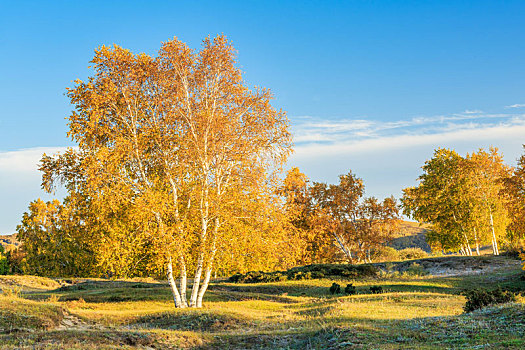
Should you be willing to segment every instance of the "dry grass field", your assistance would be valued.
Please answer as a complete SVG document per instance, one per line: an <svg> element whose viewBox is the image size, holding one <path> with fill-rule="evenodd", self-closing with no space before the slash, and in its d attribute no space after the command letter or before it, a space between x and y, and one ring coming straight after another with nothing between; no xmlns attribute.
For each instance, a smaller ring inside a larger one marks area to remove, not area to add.
<svg viewBox="0 0 525 350"><path fill-rule="evenodd" d="M434 275L405 273L401 265L391 265L378 277L361 280L323 279L246 284L216 280L210 288L203 309L174 310L167 283L148 279L119 280L79 279L56 280L31 276L0 276L0 285L4 291L0 298L0 348L5 349L309 349L517 349L525 348L525 300L521 297L514 303L495 306L464 314L465 297L460 294L464 290L482 286L488 288L502 287L514 290L525 290L525 283L519 261L510 258L485 256L468 258L455 257L437 258L435 263L420 261L422 267L434 271ZM344 286L352 282L358 290L356 295L330 295L329 288L334 281ZM372 294L369 286L381 286L384 294ZM448 266L447 274L430 267Z"/></svg>

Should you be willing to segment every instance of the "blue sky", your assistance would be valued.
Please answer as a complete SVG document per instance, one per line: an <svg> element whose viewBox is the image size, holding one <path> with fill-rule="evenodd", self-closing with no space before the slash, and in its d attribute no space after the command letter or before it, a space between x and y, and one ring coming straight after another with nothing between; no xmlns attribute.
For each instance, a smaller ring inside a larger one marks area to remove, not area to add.
<svg viewBox="0 0 525 350"><path fill-rule="evenodd" d="M36 164L42 152L52 153L72 144L66 136L66 118L72 109L64 93L73 79L89 77L88 63L96 47L115 43L133 51L155 55L161 42L176 36L196 49L205 36L223 33L229 37L238 51L239 64L248 83L271 88L276 97L274 105L288 112L295 138L296 150L288 165L297 165L314 181L336 181L338 175L352 170L365 181L368 196L399 195L403 187L414 185L422 164L437 146L454 148L463 153L492 145L500 147L508 163L513 164L522 151L525 135L525 11L524 1L159 1L0 1L0 233L13 232L29 202L38 197L48 198L40 189Z"/></svg>

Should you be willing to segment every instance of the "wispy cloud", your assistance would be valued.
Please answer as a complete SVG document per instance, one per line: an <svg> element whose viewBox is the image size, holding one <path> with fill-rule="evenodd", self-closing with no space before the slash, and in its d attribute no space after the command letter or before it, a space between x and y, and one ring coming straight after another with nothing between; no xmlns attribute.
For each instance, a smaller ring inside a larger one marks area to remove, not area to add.
<svg viewBox="0 0 525 350"><path fill-rule="evenodd" d="M470 137L488 130L500 133L505 132L515 133L515 131L525 126L525 114L490 114L478 111L474 112L466 112L449 115L427 116L415 117L410 119L394 121L383 121L360 119L318 119L311 117L301 117L293 118L293 133L297 151L307 148L323 149L324 148L333 150L334 148L362 145L382 144L382 140L388 140L389 147L394 147L399 144L418 139L432 140L439 138L445 140L456 135L463 137Z"/></svg>
<svg viewBox="0 0 525 350"><path fill-rule="evenodd" d="M403 188L416 185L418 176L422 173L420 167L431 157L434 150L439 147L456 149L461 154L492 146L499 148L511 166L523 151L522 145L525 141L525 114L511 113L490 114L481 112L477 113L462 113L447 115L423 116L402 120L390 121L369 120L365 118L349 119L318 120L312 117L292 118L293 132L295 139L295 152L290 159L289 166L297 166L314 181L337 182L337 175L345 173L351 170L365 181L367 194L382 197L392 194L399 196Z"/></svg>
<svg viewBox="0 0 525 350"><path fill-rule="evenodd" d="M518 108L522 108L525 107L525 104L515 104L511 105L505 106L506 109Z"/></svg>
<svg viewBox="0 0 525 350"><path fill-rule="evenodd" d="M465 143L469 141L472 145L472 152L477 148L480 140L489 140L511 138L522 138L525 133L525 121L521 120L513 123L490 126L478 124L456 125L451 125L443 128L440 132L430 133L426 132L422 133L408 133L400 135L394 135L356 140L343 140L326 144L317 144L313 143L300 145L296 147L296 157L309 157L327 155L362 153L371 153L382 151L404 148L411 148L428 145L432 145L446 147L457 142Z"/></svg>

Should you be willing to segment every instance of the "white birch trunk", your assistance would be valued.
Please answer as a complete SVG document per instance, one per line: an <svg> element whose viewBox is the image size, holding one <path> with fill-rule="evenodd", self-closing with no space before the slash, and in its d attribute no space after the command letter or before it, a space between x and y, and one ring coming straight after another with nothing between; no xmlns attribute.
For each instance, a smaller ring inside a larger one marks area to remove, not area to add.
<svg viewBox="0 0 525 350"><path fill-rule="evenodd" d="M493 253L495 255L499 255L499 251L496 237L495 232L493 221L492 211L491 210L489 206L490 223L492 235Z"/></svg>
<svg viewBox="0 0 525 350"><path fill-rule="evenodd" d="M181 300L183 307L187 307L188 305L186 296L187 284L187 272L184 258L181 255L180 259L181 271L180 284L180 288Z"/></svg>
<svg viewBox="0 0 525 350"><path fill-rule="evenodd" d="M167 269L167 277L173 296L176 309L177 308L184 308L185 306L182 302L181 297L176 285L175 281L173 277L173 269L171 257L170 257L168 262Z"/></svg>
<svg viewBox="0 0 525 350"><path fill-rule="evenodd" d="M493 250L493 254L495 255L499 255L499 252L497 240L495 233L495 229L494 228L492 212L491 211L489 207L490 221L491 228L492 234Z"/></svg>
<svg viewBox="0 0 525 350"><path fill-rule="evenodd" d="M203 265L204 253L202 252L198 259L194 278L193 283L191 296L189 306L192 307L197 307L197 300L200 284L201 274L202 276Z"/></svg>
<svg viewBox="0 0 525 350"><path fill-rule="evenodd" d="M468 238L465 232L466 231L463 231L463 235L465 239L465 251L466 255L471 256L472 256L472 250L469 243Z"/></svg>
<svg viewBox="0 0 525 350"><path fill-rule="evenodd" d="M346 255L349 262L352 262L352 256L345 246L344 243L337 233L334 232L333 234L340 248L344 253Z"/></svg>
<svg viewBox="0 0 525 350"><path fill-rule="evenodd" d="M208 287L211 276L212 268L211 264L210 262L210 266L207 267L205 273L204 279L201 286L200 287L197 298L196 307L198 308L202 307L202 301L205 293Z"/></svg>
<svg viewBox="0 0 525 350"><path fill-rule="evenodd" d="M474 232L476 248L476 252L479 257L480 255L479 246L479 242L477 234L477 231L475 227L474 228Z"/></svg>
<svg viewBox="0 0 525 350"><path fill-rule="evenodd" d="M210 256L207 265L203 282L202 283L198 292L197 301L197 306L198 308L202 307L202 303L204 295L209 285L213 268L213 265L216 252L216 248L217 236L220 222L218 218L215 218L215 224L213 232L213 236L212 245Z"/></svg>

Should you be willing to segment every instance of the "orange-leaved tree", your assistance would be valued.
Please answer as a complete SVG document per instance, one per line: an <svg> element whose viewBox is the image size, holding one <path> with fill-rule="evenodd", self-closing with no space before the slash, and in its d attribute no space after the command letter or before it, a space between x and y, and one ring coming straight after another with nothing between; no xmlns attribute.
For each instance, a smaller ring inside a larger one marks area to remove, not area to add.
<svg viewBox="0 0 525 350"><path fill-rule="evenodd" d="M334 239L336 247L343 253L346 260L350 262L355 260L370 262L370 254L372 250L376 249L389 240L399 224L399 206L393 197L388 197L381 202L373 197L362 199L364 192L364 182L350 171L347 175L339 175L340 183L336 184L315 183L310 190L314 211L312 222L318 229L327 233Z"/></svg>
<svg viewBox="0 0 525 350"><path fill-rule="evenodd" d="M76 152L83 162L80 167L90 199L100 207L111 207L112 203L126 201L143 224L141 230L150 235L164 258L168 278L176 307L200 307L212 273L217 250L225 233L232 234L232 221L251 215L242 210L243 203L255 198L289 154L291 141L286 114L270 105L272 95L268 89L248 89L236 64L234 48L223 35L213 39L205 38L201 51L194 51L176 38L163 43L157 57L133 53L118 46L98 48L92 61L94 73L86 82L79 81L67 92L75 110L69 118L69 135L78 145ZM48 180L67 178L68 169L55 165L61 161L59 157L45 157L42 169L53 174L43 176ZM190 298L186 297L187 274L191 269L193 282ZM180 268L180 284L176 285L174 277L174 263Z"/></svg>

